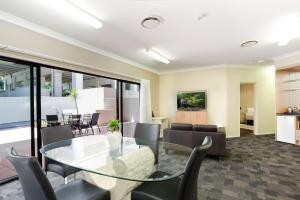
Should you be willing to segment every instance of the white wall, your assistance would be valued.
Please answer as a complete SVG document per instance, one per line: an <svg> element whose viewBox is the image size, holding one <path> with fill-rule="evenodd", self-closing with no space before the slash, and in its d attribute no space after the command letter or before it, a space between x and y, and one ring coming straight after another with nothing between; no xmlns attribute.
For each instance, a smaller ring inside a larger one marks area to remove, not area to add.
<svg viewBox="0 0 300 200"><path fill-rule="evenodd" d="M28 97L0 97L0 108L1 112L0 119L0 124L16 122L25 121L30 121L30 98ZM74 100L70 97L50 97L42 96L41 103L42 101L42 119L46 119L46 115L57 114L57 109L60 114L61 114L62 109L75 109L75 105Z"/></svg>
<svg viewBox="0 0 300 200"><path fill-rule="evenodd" d="M30 119L30 98L28 97L0 97L0 108L1 112L0 119L0 124L21 121L29 121Z"/></svg>
<svg viewBox="0 0 300 200"><path fill-rule="evenodd" d="M46 115L56 115L58 111L58 116L61 117L62 117L62 111L66 109L71 110L77 109L76 108L76 107L73 97L58 97L42 96L41 99L41 103L42 119L46 119ZM10 109L14 110L13 108Z"/></svg>
<svg viewBox="0 0 300 200"><path fill-rule="evenodd" d="M219 124L226 127L227 137L239 137L240 111L240 83L250 82L255 83L255 92L256 90L255 104L257 107L256 117L257 121L257 127L256 134L266 134L275 132L275 71L273 66L246 68L240 68L243 66L229 66L224 68L214 69L207 69L168 74L160 75L160 82L159 99L160 107L160 115L169 117L171 122L175 122L176 108L176 92L181 91L207 90L207 101L208 123L211 124Z"/></svg>
<svg viewBox="0 0 300 200"><path fill-rule="evenodd" d="M96 110L100 110L104 109L104 88L92 88L90 89L78 90L77 101L79 113L84 114L84 113L88 113L91 114L96 112Z"/></svg>

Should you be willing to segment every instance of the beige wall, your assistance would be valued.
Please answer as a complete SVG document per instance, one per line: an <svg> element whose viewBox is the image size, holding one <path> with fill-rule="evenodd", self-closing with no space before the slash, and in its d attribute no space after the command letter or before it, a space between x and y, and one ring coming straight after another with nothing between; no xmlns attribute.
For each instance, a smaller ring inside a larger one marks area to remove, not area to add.
<svg viewBox="0 0 300 200"><path fill-rule="evenodd" d="M175 121L177 105L176 98L176 93L180 91L186 91L207 90L207 101L208 123L215 124L226 125L227 121L227 91L226 87L227 83L226 76L227 70L224 68L222 69L201 70L195 71L190 71L177 73L165 74L160 76L159 98L160 110L160 115L169 117L172 122Z"/></svg>
<svg viewBox="0 0 300 200"><path fill-rule="evenodd" d="M227 84L228 94L228 102L227 106L228 110L227 115L228 121L227 126L228 136L239 136L239 132L240 110L239 106L240 104L240 83L254 83L255 85L254 92L255 90L254 106L255 104L255 127L254 134L268 134L275 133L275 118L276 114L275 107L275 68L272 66L267 66L263 67L249 68L228 68L227 70L228 86Z"/></svg>
<svg viewBox="0 0 300 200"><path fill-rule="evenodd" d="M0 50L0 55L11 56L22 59L35 61L41 63L53 65L60 67L69 68L86 72L103 75L108 74L116 77L142 79L149 79L151 84L152 104L153 111L157 113L159 109L158 100L159 75L157 74L137 67L102 55L58 40L42 34L40 34L13 24L6 22L0 20L0 25L1 29L0 34L0 44L21 49L48 56L70 61L88 66L87 68L80 65L75 65L63 64L60 62L55 62L35 57L30 57L12 53L4 50Z"/></svg>
<svg viewBox="0 0 300 200"><path fill-rule="evenodd" d="M227 131L227 137L239 137L240 111L240 84L248 82L255 83L255 89L256 93L255 98L255 105L257 105L256 119L257 127L255 131L256 134L267 134L275 132L275 71L273 66L246 68L240 68L236 66L232 67L227 67L216 69L206 69L193 71L165 74L160 76L159 98L160 110L160 114L163 116L167 116L173 121L175 120L176 108L176 91L207 90L207 101L208 123L213 124L219 124L225 126Z"/></svg>

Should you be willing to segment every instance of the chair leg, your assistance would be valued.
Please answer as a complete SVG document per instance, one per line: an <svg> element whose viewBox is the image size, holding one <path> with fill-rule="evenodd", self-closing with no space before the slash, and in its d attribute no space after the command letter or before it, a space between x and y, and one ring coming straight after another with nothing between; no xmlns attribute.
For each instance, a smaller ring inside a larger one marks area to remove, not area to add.
<svg viewBox="0 0 300 200"><path fill-rule="evenodd" d="M91 125L92 134L95 135L93 127Z"/></svg>
<svg viewBox="0 0 300 200"><path fill-rule="evenodd" d="M100 135L101 131L101 130L99 126L97 125L99 132Z"/></svg>
<svg viewBox="0 0 300 200"><path fill-rule="evenodd" d="M67 177L64 178L64 183L67 184L68 182Z"/></svg>

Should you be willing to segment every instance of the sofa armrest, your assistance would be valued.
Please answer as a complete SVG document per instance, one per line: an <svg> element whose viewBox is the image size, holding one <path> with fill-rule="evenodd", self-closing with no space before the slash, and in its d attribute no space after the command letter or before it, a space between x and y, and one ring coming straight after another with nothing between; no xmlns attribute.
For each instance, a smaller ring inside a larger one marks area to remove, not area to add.
<svg viewBox="0 0 300 200"><path fill-rule="evenodd" d="M219 133L223 133L226 134L226 130L225 127L218 127L218 131Z"/></svg>

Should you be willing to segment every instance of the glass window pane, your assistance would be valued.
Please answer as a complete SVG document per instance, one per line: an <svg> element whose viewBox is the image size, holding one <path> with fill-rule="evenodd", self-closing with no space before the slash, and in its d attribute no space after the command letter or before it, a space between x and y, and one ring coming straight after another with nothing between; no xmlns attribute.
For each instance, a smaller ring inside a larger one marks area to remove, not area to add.
<svg viewBox="0 0 300 200"><path fill-rule="evenodd" d="M138 84L128 83L123 82L123 101L122 99L123 104L123 136L128 137L133 137L134 130L135 128L136 122L139 122L139 103L140 99L139 86Z"/></svg>
<svg viewBox="0 0 300 200"><path fill-rule="evenodd" d="M42 126L49 126L65 124L71 125L74 135L77 136L92 134L107 133L107 125L108 121L116 117L116 80L78 73L68 71L52 69L43 67L41 70L42 106L42 116L43 122ZM94 115L94 117L98 115L94 113L99 113L99 117L92 126L89 125ZM52 120L48 119L52 116ZM76 118L75 115L79 115Z"/></svg>
<svg viewBox="0 0 300 200"><path fill-rule="evenodd" d="M8 62L0 60L0 109L1 113L0 118L0 182L6 179L16 175L14 168L6 158L6 150L11 147L13 147L22 155L31 155L31 137L30 114L30 67L28 66L17 64L12 62Z"/></svg>

